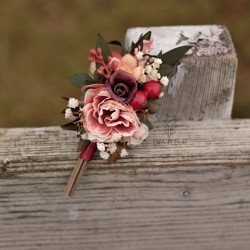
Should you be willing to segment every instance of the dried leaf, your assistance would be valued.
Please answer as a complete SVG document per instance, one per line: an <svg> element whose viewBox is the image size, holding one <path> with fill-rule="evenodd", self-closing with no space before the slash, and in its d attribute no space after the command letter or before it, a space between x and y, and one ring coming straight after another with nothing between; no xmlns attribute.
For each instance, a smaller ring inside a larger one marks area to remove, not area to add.
<svg viewBox="0 0 250 250"><path fill-rule="evenodd" d="M114 163L120 158L120 154L121 152L122 146L117 145L117 147L116 151L112 154L110 156L108 161L110 164Z"/></svg>
<svg viewBox="0 0 250 250"><path fill-rule="evenodd" d="M132 42L131 49L130 53L133 54L135 49L136 48L140 46L142 50L143 46L143 40L150 40L151 36L151 31L149 31L143 35L141 34L137 42L135 43Z"/></svg>

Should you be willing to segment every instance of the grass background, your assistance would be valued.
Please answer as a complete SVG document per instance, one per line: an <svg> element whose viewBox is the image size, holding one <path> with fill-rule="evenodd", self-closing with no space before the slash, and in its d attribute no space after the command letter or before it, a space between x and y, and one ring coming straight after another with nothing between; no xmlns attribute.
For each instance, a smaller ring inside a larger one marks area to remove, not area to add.
<svg viewBox="0 0 250 250"><path fill-rule="evenodd" d="M142 26L187 25L215 24L226 25L231 33L239 59L239 64L233 113L233 118L250 118L250 69L250 47L249 43L250 33L250 0L244 0L145 0L141 1L137 0L130 1L116 0L76 0L72 1L60 0L1 0L0 5L0 127L61 125L64 121L63 116L60 112L66 104L59 96L79 96L79 89L68 83L66 78L74 73L87 71L89 65L87 58L89 49L95 46L97 33L101 32L107 40L115 39L123 41L126 30L131 27Z"/></svg>

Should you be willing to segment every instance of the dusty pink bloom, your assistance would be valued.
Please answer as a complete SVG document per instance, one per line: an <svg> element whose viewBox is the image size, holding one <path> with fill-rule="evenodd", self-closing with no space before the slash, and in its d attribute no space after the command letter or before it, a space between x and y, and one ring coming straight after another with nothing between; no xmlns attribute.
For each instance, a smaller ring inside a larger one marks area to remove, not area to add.
<svg viewBox="0 0 250 250"><path fill-rule="evenodd" d="M135 57L128 53L122 57L119 52L113 51L112 54L113 57L109 57L108 60L108 66L109 70L113 71L120 70L124 71L132 75L136 78L137 82L139 80L141 76L143 71L143 67L139 66L138 67L138 62Z"/></svg>
<svg viewBox="0 0 250 250"><path fill-rule="evenodd" d="M136 134L141 125L139 120L135 112L129 105L121 103L111 99L111 96L105 87L99 88L91 88L86 92L84 100L84 106L82 110L83 114L83 125L86 132L89 140L99 142L112 142L117 135L128 138Z"/></svg>
<svg viewBox="0 0 250 250"><path fill-rule="evenodd" d="M94 84L84 85L81 87L81 91L83 91L88 88L100 88L105 86L105 85L100 83L96 83Z"/></svg>
<svg viewBox="0 0 250 250"><path fill-rule="evenodd" d="M129 138L128 139L128 144L131 145L137 145L141 144L141 142L147 138L149 134L149 131L148 126L143 123L142 122L141 126L140 126L135 134Z"/></svg>
<svg viewBox="0 0 250 250"><path fill-rule="evenodd" d="M122 58L121 54L117 51L113 51L111 52L112 56L113 57L117 57L115 58L121 59Z"/></svg>
<svg viewBox="0 0 250 250"><path fill-rule="evenodd" d="M153 45L153 40L152 38L149 40L143 40L143 47L142 51L145 55L146 54L150 53L153 49L154 48Z"/></svg>
<svg viewBox="0 0 250 250"><path fill-rule="evenodd" d="M101 48L96 48L98 49L90 49L89 53L89 57L88 58L91 63L95 62L101 65L99 67L97 70L98 73L102 75L106 78L109 78L111 73L111 72L106 63L104 60L103 55L102 57L102 52Z"/></svg>
<svg viewBox="0 0 250 250"><path fill-rule="evenodd" d="M115 71L119 69L121 66L121 60L119 58L115 57L108 57L108 66L111 71Z"/></svg>
<svg viewBox="0 0 250 250"><path fill-rule="evenodd" d="M96 48L98 49L90 49L89 54L88 60L91 62L95 62L102 63L103 59L102 55L101 52L102 54L101 48Z"/></svg>
<svg viewBox="0 0 250 250"><path fill-rule="evenodd" d="M121 61L122 57L121 54L117 51L113 51L111 52L112 56L109 56L108 59L108 66L110 70L114 71L118 70L121 66Z"/></svg>

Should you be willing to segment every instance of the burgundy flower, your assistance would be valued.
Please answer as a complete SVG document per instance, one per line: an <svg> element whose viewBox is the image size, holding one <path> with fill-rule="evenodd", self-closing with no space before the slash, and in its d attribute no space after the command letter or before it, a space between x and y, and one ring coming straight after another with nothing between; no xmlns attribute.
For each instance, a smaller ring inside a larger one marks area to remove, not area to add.
<svg viewBox="0 0 250 250"><path fill-rule="evenodd" d="M132 75L122 70L117 70L112 74L110 78L106 80L106 87L108 91L113 99L120 102L127 103L131 100L132 97L135 93L137 89L137 85L136 78Z"/></svg>

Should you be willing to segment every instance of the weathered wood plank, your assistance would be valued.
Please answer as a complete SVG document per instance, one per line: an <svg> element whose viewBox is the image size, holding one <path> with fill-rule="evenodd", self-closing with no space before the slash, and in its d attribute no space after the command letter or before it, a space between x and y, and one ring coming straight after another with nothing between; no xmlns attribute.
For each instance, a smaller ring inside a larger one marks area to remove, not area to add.
<svg viewBox="0 0 250 250"><path fill-rule="evenodd" d="M59 127L0 129L0 160L1 164L0 183L0 250L51 249L133 249L137 250L152 249L190 249L195 250L226 249L249 249L250 241L249 233L250 229L250 120L217 121L217 120L203 122L193 121L177 122L175 134L171 136L172 140L186 141L179 145L168 144L167 123L157 123L149 138L142 146L134 148L128 157L113 165L108 165L98 157L90 165L86 175L73 198L68 199L63 196L63 191L77 155L75 151L77 141L72 132L63 131ZM166 140L159 143L159 139Z"/></svg>
<svg viewBox="0 0 250 250"><path fill-rule="evenodd" d="M226 121L214 120L204 122L190 121L176 122L176 133L171 136L168 142L168 122L162 122L155 123L155 129L152 130L148 139L140 146L138 146L129 152L129 156L112 165L112 167L142 167L150 167L154 165L159 166L184 165L225 164L229 165L241 163L249 163L249 157L250 133L250 120L230 120ZM8 159L10 162L6 167L5 175L22 171L53 171L68 170L72 168L77 157L76 147L78 140L74 132L61 130L61 127L46 127L44 128L35 128L25 129L21 128L5 129L0 129L0 160ZM90 168L111 168L101 158L95 157L95 164L90 164Z"/></svg>
<svg viewBox="0 0 250 250"><path fill-rule="evenodd" d="M150 30L152 31L152 36L155 42L155 48L151 54L158 54L161 49L164 52L176 47L184 45L194 45L193 53L185 57L181 60L181 64L177 68L177 72L175 76L171 78L170 84L161 101L161 107L156 116L159 121L165 121L168 117L180 120L222 119L231 118L237 66L237 57L229 32L225 27L213 25L207 26L177 26L155 27L141 27L129 29L126 34L125 43L128 48L132 41L136 41L141 33L145 33Z"/></svg>

